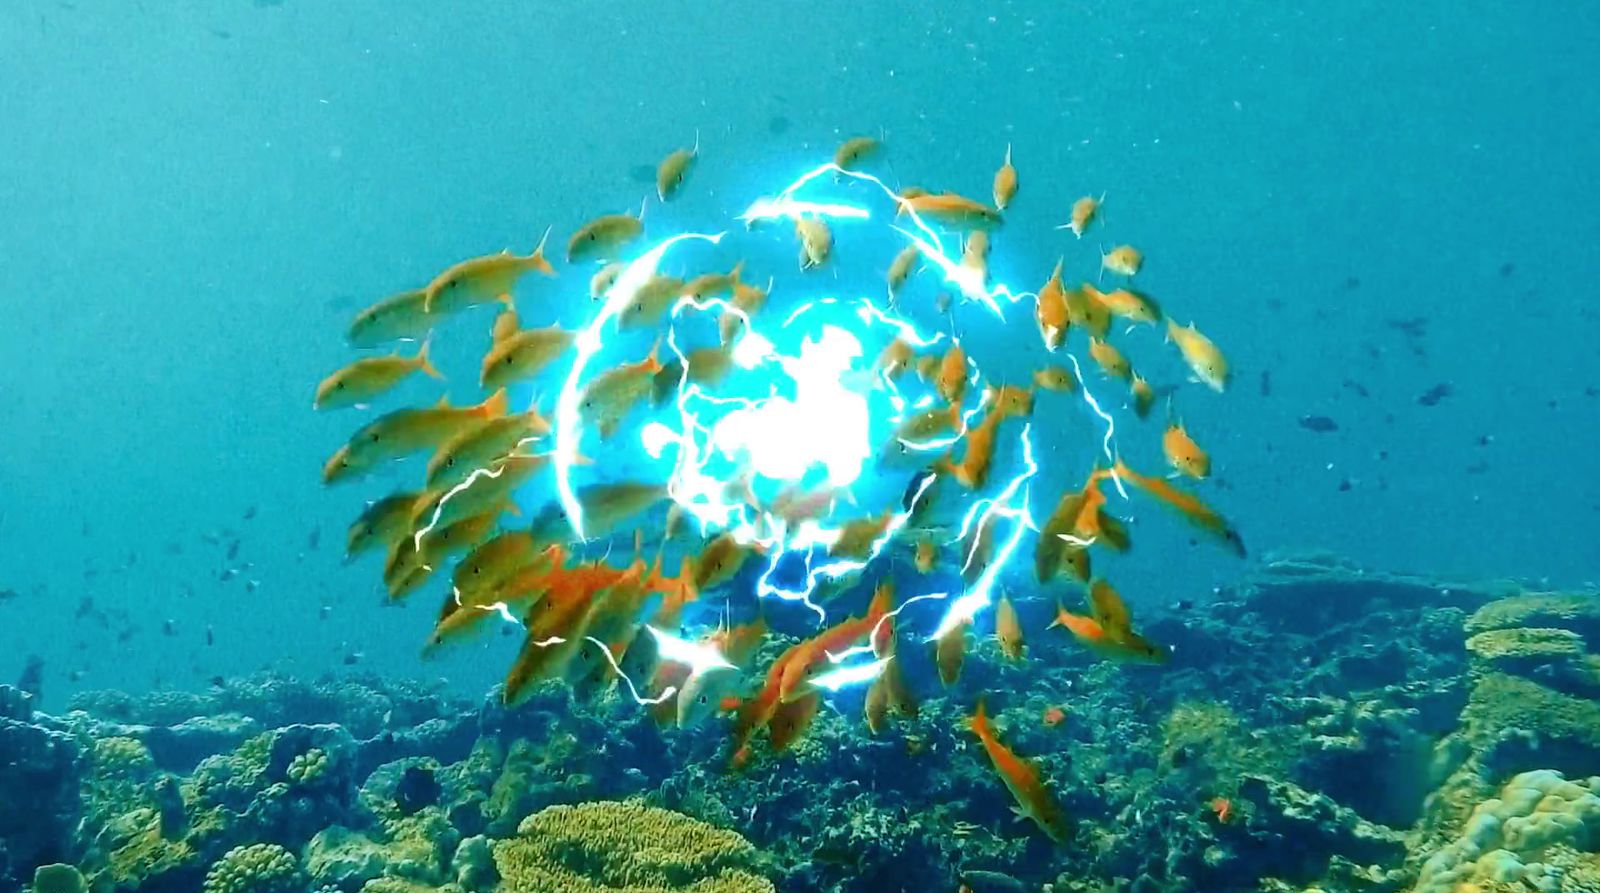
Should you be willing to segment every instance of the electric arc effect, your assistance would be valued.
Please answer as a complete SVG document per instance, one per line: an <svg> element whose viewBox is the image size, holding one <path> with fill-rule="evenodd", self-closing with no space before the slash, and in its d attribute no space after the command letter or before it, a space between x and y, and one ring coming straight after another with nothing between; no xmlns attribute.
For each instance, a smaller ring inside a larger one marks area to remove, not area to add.
<svg viewBox="0 0 1600 893"><path fill-rule="evenodd" d="M1090 568L1093 551L1128 549L1130 532L1109 502L1148 498L1241 556L1242 539L1196 492L1124 462L1158 395L1142 373L1171 381L1162 453L1181 476L1206 478L1210 461L1171 408L1185 377L1221 392L1229 379L1224 354L1192 324L1180 326L1131 286L1143 256L1127 244L1095 258L1086 272L1123 283L1112 291L1064 282L1065 254L1035 292L1013 288L991 274L989 261L1018 188L1008 152L992 205L956 193L892 187L866 171L876 141L860 138L772 195L758 196L697 232L649 233L643 213L602 215L577 229L567 244L568 273L558 275L541 244L526 257L508 251L460 261L426 284L363 311L350 335L356 345L447 337L481 306L498 307L478 384L493 393L479 403L393 410L362 427L324 466L325 484L355 479L388 462L427 452L430 485L373 502L350 529L350 554L387 547L383 581L398 601L451 570L426 654L503 622L526 630L504 684L503 699L515 704L541 683L562 682L588 702L616 692L665 724L693 728L729 717L732 767L747 765L766 732L767 751L783 751L804 735L822 702L865 686L867 721L874 731L917 708L904 666L932 662L945 688L957 688L970 632L992 627L1006 657L1023 660L1018 606L1042 602L1064 632L1035 631L1110 658L1161 663L1167 650L1137 633L1120 594ZM317 399L348 389L370 402L426 362L426 356L361 359L325 380ZM547 317L528 329L513 296L528 292ZM683 160L661 176L663 200L681 197ZM1079 237L1095 218L1078 201L1070 230ZM1125 352L1139 345L1154 355L1136 368ZM548 421L531 395L555 394ZM1060 604L1080 597L1088 606L1081 615ZM1004 253L1006 267L1040 264Z"/></svg>

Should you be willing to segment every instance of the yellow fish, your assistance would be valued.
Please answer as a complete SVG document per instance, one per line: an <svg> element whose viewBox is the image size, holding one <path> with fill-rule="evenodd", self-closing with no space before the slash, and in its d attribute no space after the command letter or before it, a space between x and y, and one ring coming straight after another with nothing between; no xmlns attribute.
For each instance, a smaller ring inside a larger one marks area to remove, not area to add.
<svg viewBox="0 0 1600 893"><path fill-rule="evenodd" d="M1130 363L1122 353L1113 345L1097 337L1090 340L1089 347L1091 358L1095 360L1108 375L1116 378L1131 379L1132 371Z"/></svg>
<svg viewBox="0 0 1600 893"><path fill-rule="evenodd" d="M1194 441L1180 421L1171 421L1163 435L1163 450L1170 465L1179 472L1192 478L1203 479L1209 475L1210 467L1210 456Z"/></svg>
<svg viewBox="0 0 1600 893"><path fill-rule="evenodd" d="M1069 223L1056 228L1065 228L1071 230L1075 236L1081 238L1096 216L1104 197L1104 193L1098 198L1091 196L1084 196L1075 201L1070 210Z"/></svg>
<svg viewBox="0 0 1600 893"><path fill-rule="evenodd" d="M350 326L346 339L353 346L363 348L376 346L395 340L417 340L427 335L436 318L426 311L426 290L419 289L401 293L379 302L361 311Z"/></svg>
<svg viewBox="0 0 1600 893"><path fill-rule="evenodd" d="M876 152L880 145L879 141L871 137L860 136L848 139L837 149L834 158L834 164L844 170L852 170L862 161Z"/></svg>
<svg viewBox="0 0 1600 893"><path fill-rule="evenodd" d="M833 245L833 237L830 229L821 218L799 217L796 221L796 233L801 242L800 255L800 269L805 270L822 265L830 258Z"/></svg>
<svg viewBox="0 0 1600 893"><path fill-rule="evenodd" d="M1008 143L1004 161L1002 165L995 174L993 185L993 194L995 207L1002 212L1006 209L1018 190L1018 174L1012 163L1012 146Z"/></svg>
<svg viewBox="0 0 1600 893"><path fill-rule="evenodd" d="M520 448L535 441L550 431L550 425L535 409L523 413L507 415L487 420L466 428L440 446L428 463L426 474L427 488L437 490L451 487L466 480L474 470L492 467Z"/></svg>
<svg viewBox="0 0 1600 893"><path fill-rule="evenodd" d="M567 250L567 258L569 263L593 257L612 258L616 253L643 233L644 204L642 204L638 215L620 214L605 215L590 221L582 226L570 237Z"/></svg>
<svg viewBox="0 0 1600 893"><path fill-rule="evenodd" d="M922 194L908 197L902 192L897 213L914 212L918 217L961 228L990 228L1000 224L1001 216L998 210L981 202L952 193L937 194Z"/></svg>
<svg viewBox="0 0 1600 893"><path fill-rule="evenodd" d="M888 268L887 275L888 296L891 301L895 299L907 280L913 273L920 258L920 250L914 245L910 245L900 251L895 257Z"/></svg>
<svg viewBox="0 0 1600 893"><path fill-rule="evenodd" d="M515 382L536 376L564 353L573 343L576 334L556 326L522 330L496 341L482 361L480 372L480 385L489 389L499 389Z"/></svg>
<svg viewBox="0 0 1600 893"><path fill-rule="evenodd" d="M657 274L640 286L634 293L631 299L619 312L617 324L620 331L654 327L659 324L664 314L685 291L685 284L682 279L662 274Z"/></svg>
<svg viewBox="0 0 1600 893"><path fill-rule="evenodd" d="M734 265L732 269L725 273L716 272L703 274L694 278L684 285L682 292L684 296L699 300L717 297L734 292L739 287L744 265L742 260Z"/></svg>
<svg viewBox="0 0 1600 893"><path fill-rule="evenodd" d="M436 379L443 379L443 375L431 364L425 342L415 357L390 356L365 358L351 363L327 377L318 386L313 407L319 410L363 405L393 388L414 372L420 371Z"/></svg>
<svg viewBox="0 0 1600 893"><path fill-rule="evenodd" d="M1008 660L1015 661L1023 659L1025 649L1025 643L1018 614L1008 595L1003 594L997 603L995 636L1002 652Z"/></svg>
<svg viewBox="0 0 1600 893"><path fill-rule="evenodd" d="M626 268L626 263L618 261L607 264L598 271L591 277L589 287L591 299L598 300L605 296L617 279Z"/></svg>
<svg viewBox="0 0 1600 893"><path fill-rule="evenodd" d="M1128 245L1123 245L1114 248L1102 256L1102 267L1110 272L1131 277L1138 273L1142 265L1142 254L1135 247Z"/></svg>
<svg viewBox="0 0 1600 893"><path fill-rule="evenodd" d="M358 430L324 466L323 483L330 484L352 478L371 469L381 462L424 450L435 449L464 429L479 421L504 415L507 403L504 391L499 391L481 403L471 407L451 407L444 398L434 407L397 410L384 415Z"/></svg>
<svg viewBox="0 0 1600 893"><path fill-rule="evenodd" d="M656 177L659 198L663 201L669 200L683 184L691 166L698 156L699 144L699 133L697 129L693 148L676 150L667 156L658 166Z"/></svg>
<svg viewBox="0 0 1600 893"><path fill-rule="evenodd" d="M1064 367L1057 365L1049 365L1036 370L1033 377L1035 384L1046 390L1071 393L1078 389L1078 383L1072 372Z"/></svg>
<svg viewBox="0 0 1600 893"><path fill-rule="evenodd" d="M1226 358L1213 342L1197 331L1193 323L1184 328L1168 318L1168 340L1176 343L1183 358L1198 380L1218 392L1225 390L1229 379L1230 369Z"/></svg>
<svg viewBox="0 0 1600 893"><path fill-rule="evenodd" d="M510 295L517 281L527 272L536 271L546 276L555 276L554 270L544 255L544 249L550 232L548 228L533 252L526 256L518 256L508 251L469 259L453 265L437 276L424 290L426 311L431 314L456 312L478 304L501 300Z"/></svg>
<svg viewBox="0 0 1600 893"><path fill-rule="evenodd" d="M1130 322L1155 324L1163 317L1159 307L1151 298L1126 289L1117 289L1109 293L1092 292L1091 297L1098 301L1111 315L1130 320Z"/></svg>
<svg viewBox="0 0 1600 893"><path fill-rule="evenodd" d="M346 558L351 559L368 550L380 546L388 547L410 533L410 521L415 505L429 494L414 492L404 492L394 494L372 502L348 528Z"/></svg>

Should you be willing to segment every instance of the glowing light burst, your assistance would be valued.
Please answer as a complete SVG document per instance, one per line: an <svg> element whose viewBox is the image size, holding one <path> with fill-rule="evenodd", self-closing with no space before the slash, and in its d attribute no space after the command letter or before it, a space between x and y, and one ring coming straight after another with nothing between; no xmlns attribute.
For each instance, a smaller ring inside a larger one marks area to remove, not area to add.
<svg viewBox="0 0 1600 893"><path fill-rule="evenodd" d="M929 473L884 524L862 559L829 556L844 531L829 500L819 517L784 516L758 490L806 485L841 492L859 480L875 449L873 400L887 402L892 411L880 415L894 425L934 406L932 395L909 399L886 369L873 369L862 339L874 329L917 350L932 348L955 335L924 331L868 298L819 297L806 300L765 331L745 310L728 300L681 295L671 307L664 340L680 370L671 410L641 426L638 444L650 459L671 464L666 493L708 535L726 530L741 545L759 547L765 556L754 594L804 604L825 624L829 612L812 596L854 584L909 521L939 476ZM875 212L861 203L803 198L800 191L828 173L874 186L892 204L898 222L887 225L964 296L1004 321L1005 308L1035 294L986 282L986 273L947 251L942 236L881 179L829 163L809 170L776 195L755 200L737 217L749 227L772 220L830 219L870 222ZM1031 482L1038 473L1031 423L1018 436L1024 467L994 495L975 501L963 516L957 541L979 530L962 564L969 571L984 536L998 536L989 563L965 591L915 596L895 609L884 623L918 600L948 601L929 642L972 620L993 604L993 589L1026 534L1039 532L1029 508ZM718 244L725 234L685 233L663 240L629 263L604 296L601 309L574 338L576 355L555 405L553 462L559 499L576 538L584 539L584 512L570 479L583 429L580 408L588 370L603 347L607 326L654 275L671 248L690 239ZM728 347L729 370L715 395L696 382L678 327L730 315L741 324ZM735 667L715 649L648 626L662 660L685 664L692 676ZM913 453L947 449L966 434L975 415L994 403L996 388L983 386L977 360L967 357L968 380L979 397L976 406L958 408L954 435L920 440L893 438ZM855 663L872 648L865 645L826 655L838 667L813 681L829 693L876 679L891 658ZM1105 426L1100 450L1114 463L1115 421L1085 384L1080 399ZM639 704L661 703L677 690L644 700L605 645L594 639ZM1085 381L1079 360L1067 354L1080 383ZM515 622L503 605L495 605L503 618ZM1113 474L1116 489L1126 497L1121 480Z"/></svg>

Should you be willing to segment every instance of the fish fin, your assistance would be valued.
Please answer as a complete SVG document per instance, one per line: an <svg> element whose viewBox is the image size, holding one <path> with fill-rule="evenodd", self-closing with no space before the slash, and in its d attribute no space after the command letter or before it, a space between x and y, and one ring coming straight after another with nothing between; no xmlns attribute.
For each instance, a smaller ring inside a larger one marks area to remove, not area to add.
<svg viewBox="0 0 1600 893"><path fill-rule="evenodd" d="M700 147L700 131L698 127L696 127L694 144L690 153L692 157L697 157Z"/></svg>
<svg viewBox="0 0 1600 893"><path fill-rule="evenodd" d="M533 252L529 261L534 269L546 276L556 276L553 267L545 256L544 251L553 227L548 226ZM508 303L509 307L509 296L507 296Z"/></svg>
<svg viewBox="0 0 1600 893"><path fill-rule="evenodd" d="M1008 142L1004 162L1005 165L1012 165L1012 143Z"/></svg>
<svg viewBox="0 0 1600 893"><path fill-rule="evenodd" d="M740 279L746 262L741 258L729 272L730 287L735 290L740 283Z"/></svg>
<svg viewBox="0 0 1600 893"><path fill-rule="evenodd" d="M1012 805L1009 810L1013 813L1013 822L1021 822L1031 819L1029 813L1019 805Z"/></svg>
<svg viewBox="0 0 1600 893"><path fill-rule="evenodd" d="M443 380L445 376L431 363L429 352L431 339L424 341L415 358L419 369L426 374L436 379Z"/></svg>
<svg viewBox="0 0 1600 893"><path fill-rule="evenodd" d="M508 408L508 399L506 391L503 386L481 404L484 417L493 419L505 416Z"/></svg>

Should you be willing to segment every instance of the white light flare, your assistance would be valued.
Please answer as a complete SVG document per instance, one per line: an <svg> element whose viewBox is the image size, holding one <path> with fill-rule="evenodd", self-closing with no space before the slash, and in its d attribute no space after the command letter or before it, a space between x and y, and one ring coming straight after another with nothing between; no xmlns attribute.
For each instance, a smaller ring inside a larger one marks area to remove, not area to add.
<svg viewBox="0 0 1600 893"><path fill-rule="evenodd" d="M580 407L584 372L590 360L602 346L602 327L631 301L637 290L654 276L662 258L673 245L686 240L704 240L716 245L726 233L709 234L685 233L666 239L629 264L606 292L602 308L574 338L575 359L558 397L554 422L556 436L554 471L559 499L575 536L581 541L586 539L583 528L583 508L571 483L570 472L576 458L581 437Z"/></svg>

